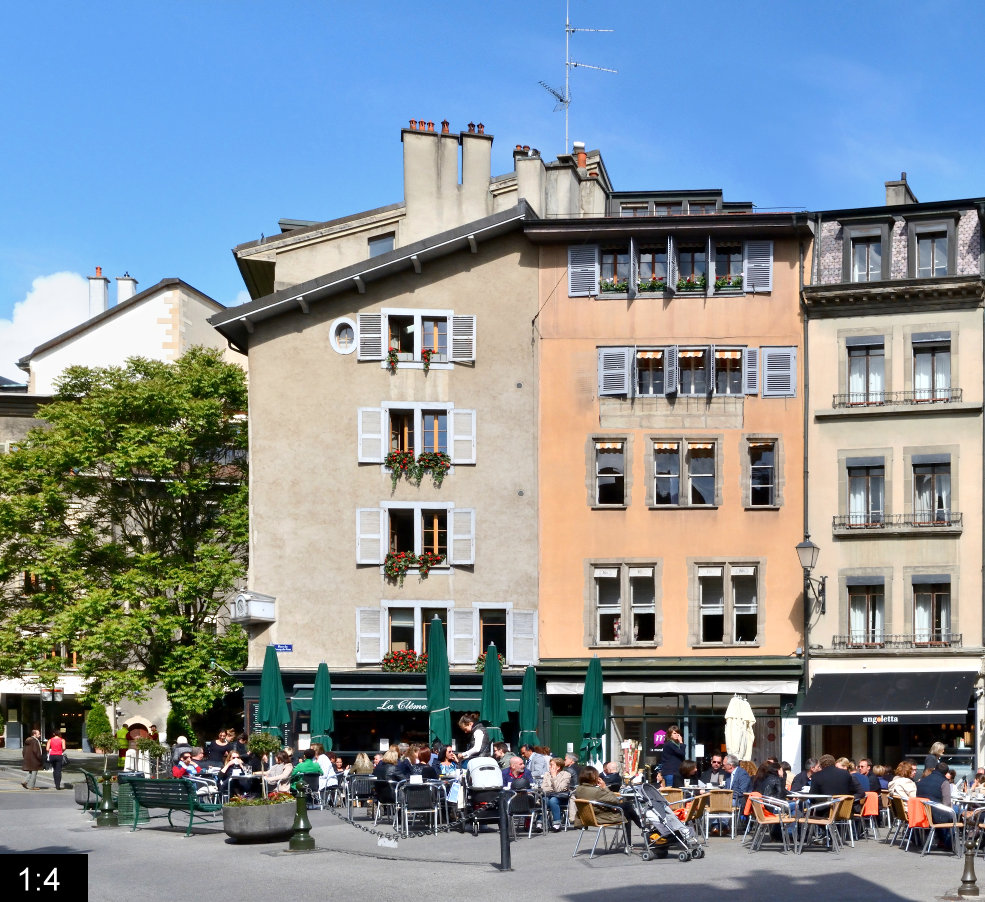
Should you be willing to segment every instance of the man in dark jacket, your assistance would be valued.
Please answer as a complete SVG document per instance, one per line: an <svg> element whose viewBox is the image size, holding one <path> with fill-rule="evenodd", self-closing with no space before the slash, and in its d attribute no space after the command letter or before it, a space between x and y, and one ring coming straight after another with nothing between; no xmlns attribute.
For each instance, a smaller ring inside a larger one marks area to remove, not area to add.
<svg viewBox="0 0 985 902"><path fill-rule="evenodd" d="M27 780L22 782L23 789L39 790L36 784L38 773L42 766L43 758L43 750L40 738L40 730L34 729L25 741L23 749L23 768L28 774Z"/></svg>
<svg viewBox="0 0 985 902"><path fill-rule="evenodd" d="M833 756L825 753L818 761L819 770L811 779L811 795L849 795L859 799L860 794L850 772L845 768L838 767ZM860 797L864 799L863 792Z"/></svg>
<svg viewBox="0 0 985 902"><path fill-rule="evenodd" d="M752 791L752 780L749 774L739 764L739 759L734 755L726 755L723 762L723 767L727 775L723 788L731 789L733 793L733 807L744 808L745 804L744 794Z"/></svg>
<svg viewBox="0 0 985 902"><path fill-rule="evenodd" d="M726 778L726 775L722 767L723 761L723 757L719 752L711 755L710 767L704 771L701 776L701 782L715 787L719 787L723 785Z"/></svg>
<svg viewBox="0 0 985 902"><path fill-rule="evenodd" d="M931 773L916 782L916 794L918 798L926 798L943 805L950 807L951 803L951 785L946 776L949 766L941 761ZM950 820L946 812L932 809L933 823L942 823Z"/></svg>
<svg viewBox="0 0 985 902"><path fill-rule="evenodd" d="M811 781L813 776L820 769L818 765L817 759L810 758L806 761L804 770L797 774L793 779L791 786L791 792L802 792Z"/></svg>

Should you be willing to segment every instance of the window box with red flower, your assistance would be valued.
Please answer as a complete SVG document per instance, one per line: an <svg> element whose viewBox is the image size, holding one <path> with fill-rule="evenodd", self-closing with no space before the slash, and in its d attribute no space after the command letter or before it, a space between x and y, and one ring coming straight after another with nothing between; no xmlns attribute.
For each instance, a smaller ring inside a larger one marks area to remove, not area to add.
<svg viewBox="0 0 985 902"><path fill-rule="evenodd" d="M381 670L388 672L426 672L427 662L427 653L419 655L413 650L400 650L387 652L383 657L381 663Z"/></svg>
<svg viewBox="0 0 985 902"><path fill-rule="evenodd" d="M398 349L391 346L388 349L386 360L386 367L392 375L396 372L399 360L399 353Z"/></svg>
<svg viewBox="0 0 985 902"><path fill-rule="evenodd" d="M477 658L475 666L476 672L480 673L484 672L487 654L487 652L483 652ZM506 659L502 653L497 653L501 669L506 665Z"/></svg>
<svg viewBox="0 0 985 902"><path fill-rule="evenodd" d="M434 349L426 348L422 348L421 353L421 357L424 373L427 374L430 368L432 358L436 352Z"/></svg>
<svg viewBox="0 0 985 902"><path fill-rule="evenodd" d="M418 471L418 483L425 472L430 472L434 487L440 488L444 478L451 466L451 457L445 452L433 451L435 452L423 452L416 458L416 464Z"/></svg>
<svg viewBox="0 0 985 902"><path fill-rule="evenodd" d="M413 451L390 451L384 461L384 468L390 471L392 486L395 490L397 482L402 476L406 476L409 481L420 483L421 473Z"/></svg>

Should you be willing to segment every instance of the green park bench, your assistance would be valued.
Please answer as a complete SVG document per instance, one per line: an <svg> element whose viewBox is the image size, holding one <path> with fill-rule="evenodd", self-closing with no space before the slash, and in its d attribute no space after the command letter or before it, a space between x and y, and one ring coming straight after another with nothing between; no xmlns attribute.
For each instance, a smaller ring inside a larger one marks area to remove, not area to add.
<svg viewBox="0 0 985 902"><path fill-rule="evenodd" d="M81 801L83 811L89 811L94 812L98 810L102 801L102 789L101 782L102 776L98 775L86 770L82 770L87 791L85 799ZM118 788L115 783L111 787L113 807L115 811L117 805L117 797L116 792Z"/></svg>
<svg viewBox="0 0 985 902"><path fill-rule="evenodd" d="M213 822L221 812L222 804L205 801L197 795L196 785L183 779L167 779L165 780L135 780L129 784L133 792L135 802L133 823L131 833L137 829L139 817L142 809L147 813L147 818L160 818L166 815L149 815L150 809L166 809L169 825L174 826L172 816L175 811L183 811L188 813L189 819L185 836L192 836L192 827L197 814L201 820Z"/></svg>

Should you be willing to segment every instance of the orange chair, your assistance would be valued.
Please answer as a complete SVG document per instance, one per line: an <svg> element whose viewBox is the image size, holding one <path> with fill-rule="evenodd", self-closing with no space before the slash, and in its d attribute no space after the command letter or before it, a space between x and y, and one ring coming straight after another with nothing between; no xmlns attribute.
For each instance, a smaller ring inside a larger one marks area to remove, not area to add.
<svg viewBox="0 0 985 902"><path fill-rule="evenodd" d="M762 799L762 793L753 791L746 794L746 801L744 806L742 816L747 820L742 842L745 843L749 835L749 832L752 825L752 799Z"/></svg>
<svg viewBox="0 0 985 902"><path fill-rule="evenodd" d="M916 797L906 799L907 817L907 836L904 850L908 851L909 845L915 829L929 829L931 825L922 798Z"/></svg>
<svg viewBox="0 0 985 902"><path fill-rule="evenodd" d="M865 800L862 809L861 816L863 824L867 821L875 839L879 841L878 823L880 815L879 794L873 791L865 792Z"/></svg>

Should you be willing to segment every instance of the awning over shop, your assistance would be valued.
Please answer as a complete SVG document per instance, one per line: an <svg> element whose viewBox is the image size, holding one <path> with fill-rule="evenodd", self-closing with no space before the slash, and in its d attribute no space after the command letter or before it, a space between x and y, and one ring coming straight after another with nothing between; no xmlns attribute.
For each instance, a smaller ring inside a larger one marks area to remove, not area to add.
<svg viewBox="0 0 985 902"><path fill-rule="evenodd" d="M639 695L733 693L748 694L797 694L799 686L797 680L772 679L750 680L731 680L726 683L722 680L694 680L676 679L672 680L603 680L603 691L604 695L631 694ZM549 680L546 685L547 695L574 695L583 693L584 682Z"/></svg>
<svg viewBox="0 0 985 902"><path fill-rule="evenodd" d="M382 712L393 711L428 712L426 688L401 689L389 694L378 691L356 691L343 687L333 692L333 702L335 711L373 711ZM478 712L481 701L481 687L455 690L454 685L451 690L450 708L454 712ZM295 712L308 712L311 707L312 688L298 688L290 698L291 709ZM519 694L507 692L507 711L514 712L519 711Z"/></svg>
<svg viewBox="0 0 985 902"><path fill-rule="evenodd" d="M908 724L954 722L964 723L977 673L969 671L953 672L931 672L839 673L819 674L814 677L798 716L807 725Z"/></svg>

